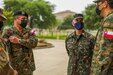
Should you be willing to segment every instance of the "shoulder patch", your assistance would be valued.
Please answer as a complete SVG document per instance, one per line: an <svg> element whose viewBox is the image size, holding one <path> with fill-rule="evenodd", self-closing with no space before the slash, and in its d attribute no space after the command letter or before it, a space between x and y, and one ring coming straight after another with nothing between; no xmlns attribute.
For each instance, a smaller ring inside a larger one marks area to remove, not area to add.
<svg viewBox="0 0 113 75"><path fill-rule="evenodd" d="M35 29L33 29L29 32L33 35L35 35L39 32Z"/></svg>
<svg viewBox="0 0 113 75"><path fill-rule="evenodd" d="M106 38L113 38L113 29L105 28L103 32L103 36Z"/></svg>

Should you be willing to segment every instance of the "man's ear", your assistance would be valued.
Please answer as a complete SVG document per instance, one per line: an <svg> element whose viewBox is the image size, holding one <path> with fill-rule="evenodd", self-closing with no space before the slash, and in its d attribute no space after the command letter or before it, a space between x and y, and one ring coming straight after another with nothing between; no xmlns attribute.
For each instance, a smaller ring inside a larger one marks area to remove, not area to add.
<svg viewBox="0 0 113 75"><path fill-rule="evenodd" d="M18 16L16 16L15 15L14 20L18 19Z"/></svg>
<svg viewBox="0 0 113 75"><path fill-rule="evenodd" d="M105 9L108 5L107 1L104 1L103 6Z"/></svg>

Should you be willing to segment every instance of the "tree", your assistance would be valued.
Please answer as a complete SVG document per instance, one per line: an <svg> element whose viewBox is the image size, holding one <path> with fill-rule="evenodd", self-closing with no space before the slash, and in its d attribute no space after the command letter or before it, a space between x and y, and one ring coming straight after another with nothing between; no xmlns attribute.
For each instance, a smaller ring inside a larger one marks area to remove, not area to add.
<svg viewBox="0 0 113 75"><path fill-rule="evenodd" d="M63 30L68 29L72 29L74 27L70 24L72 24L73 16L67 16L66 18L65 16L64 22L57 28L60 29L65 29Z"/></svg>
<svg viewBox="0 0 113 75"><path fill-rule="evenodd" d="M7 21L5 21L5 25L10 26L8 25L12 25L13 22L12 11L6 11L5 9L4 14L7 18Z"/></svg>
<svg viewBox="0 0 113 75"><path fill-rule="evenodd" d="M24 8L24 6L30 1L28 0L4 0L5 8L7 10L12 10L13 12L18 10L22 10L20 9Z"/></svg>
<svg viewBox="0 0 113 75"><path fill-rule="evenodd" d="M52 14L54 8L55 7L48 2L43 1L45 0L37 0L35 1L31 2L33 3L26 4L25 8L23 9L26 10L28 12L32 12L28 14L32 15L31 16L31 19L32 23L36 24L38 28L42 29L46 29L50 27L51 25L55 24L56 20L55 16ZM32 8L34 10L31 10ZM30 7L31 9L29 9ZM32 6L29 6L30 5ZM36 11L38 12L35 12Z"/></svg>
<svg viewBox="0 0 113 75"><path fill-rule="evenodd" d="M85 29L94 30L98 28L99 26L99 24L102 18L96 14L95 9L96 9L96 5L94 4L90 4L92 5L87 6L84 12L83 11L85 23Z"/></svg>
<svg viewBox="0 0 113 75"><path fill-rule="evenodd" d="M54 5L53 5L46 1L42 0L4 0L5 5L5 9L8 10L17 11L18 10L22 10L27 12L30 16L30 26L38 27L38 28L42 29L46 29L50 27L52 25L56 23L56 19L54 15L52 13L54 9Z"/></svg>

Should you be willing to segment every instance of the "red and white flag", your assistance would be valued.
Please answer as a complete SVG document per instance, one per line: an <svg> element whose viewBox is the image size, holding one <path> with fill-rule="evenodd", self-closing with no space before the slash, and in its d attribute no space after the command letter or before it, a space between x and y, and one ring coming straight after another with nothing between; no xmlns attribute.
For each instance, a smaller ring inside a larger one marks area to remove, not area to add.
<svg viewBox="0 0 113 75"><path fill-rule="evenodd" d="M113 32L108 31L104 31L104 37L109 38L113 38Z"/></svg>

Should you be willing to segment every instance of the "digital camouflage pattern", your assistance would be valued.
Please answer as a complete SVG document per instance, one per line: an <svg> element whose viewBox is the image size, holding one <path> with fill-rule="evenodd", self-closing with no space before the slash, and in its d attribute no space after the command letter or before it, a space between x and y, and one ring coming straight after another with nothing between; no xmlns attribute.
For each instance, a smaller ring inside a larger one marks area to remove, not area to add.
<svg viewBox="0 0 113 75"><path fill-rule="evenodd" d="M0 75L13 75L14 74L14 70L12 68L9 64L9 59L7 50L6 45L2 38L0 36Z"/></svg>
<svg viewBox="0 0 113 75"><path fill-rule="evenodd" d="M66 49L69 57L68 68L68 74L66 75L90 75L90 70L92 58L93 52L94 41L94 37L90 34L84 31L83 32L80 36L78 36L74 33L76 32L74 32L68 36L66 40L65 41L66 45Z"/></svg>
<svg viewBox="0 0 113 75"><path fill-rule="evenodd" d="M35 69L35 65L33 53L32 48L36 47L37 45L37 39L34 37L36 36L31 33L31 29L29 28L27 28L23 29L22 33L19 33L16 29L15 27L8 27L10 28L5 28L3 31L2 37L7 41L7 45L9 49L9 55L12 67L17 70L19 75L27 75L32 74ZM18 44L16 44L9 42L8 38L11 36L16 36L20 39L21 39Z"/></svg>
<svg viewBox="0 0 113 75"><path fill-rule="evenodd" d="M94 50L93 60L92 65L92 75L113 75L113 37L108 35L108 33L109 31L111 35L113 32L113 12L111 12L111 13L107 15L101 23L99 30L99 32L97 34L97 38ZM107 33L107 37L106 35Z"/></svg>

